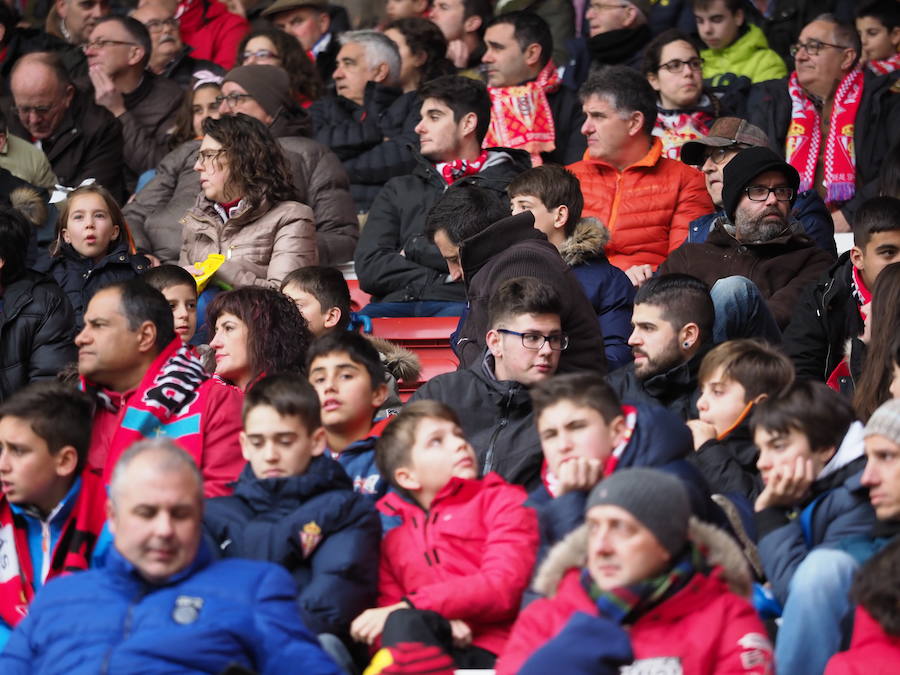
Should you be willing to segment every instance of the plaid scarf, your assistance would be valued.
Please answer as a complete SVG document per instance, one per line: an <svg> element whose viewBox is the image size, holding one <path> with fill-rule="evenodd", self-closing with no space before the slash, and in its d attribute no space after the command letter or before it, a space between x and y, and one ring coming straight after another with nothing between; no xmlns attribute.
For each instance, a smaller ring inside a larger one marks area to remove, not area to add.
<svg viewBox="0 0 900 675"><path fill-rule="evenodd" d="M690 545L687 551L681 555L671 569L656 577L608 591L604 591L597 586L587 569L582 571L581 582L584 589L595 603L600 614L622 625L632 624L649 611L674 595L688 584L695 574L705 572L705 565L702 553L698 547Z"/></svg>
<svg viewBox="0 0 900 675"><path fill-rule="evenodd" d="M871 61L867 64L869 69L873 72L879 75L885 75L900 69L900 53L897 53L886 59Z"/></svg>
<svg viewBox="0 0 900 675"><path fill-rule="evenodd" d="M67 573L88 569L95 543L106 521L106 491L99 478L86 470L79 477L80 484L77 495L73 495L74 503L65 521L53 551L44 551L44 563L46 570L44 582ZM35 594L34 583L36 570L31 559L25 519L12 511L8 500L4 498L0 503L0 551L4 560L0 577L0 616L9 626L14 627L23 619ZM64 505L62 501L48 517L48 522ZM43 574L44 570L37 570L38 575Z"/></svg>
<svg viewBox="0 0 900 675"><path fill-rule="evenodd" d="M547 95L556 92L561 85L561 79L551 59L534 80L521 85L505 87L488 87L492 105L491 122L482 147L502 147L522 149L530 153L535 166L542 164L540 153L553 151L556 147L555 142L556 138L555 125Z"/></svg>
<svg viewBox="0 0 900 675"><path fill-rule="evenodd" d="M855 177L854 126L863 91L864 75L861 69L855 69L845 76L838 87L835 95L823 160L824 170L825 202L831 208L852 199L855 192ZM821 117L813 102L801 88L795 70L790 76L788 88L792 103L792 116L786 140L786 160L799 171L801 179L800 191L813 189L821 142Z"/></svg>
<svg viewBox="0 0 900 675"><path fill-rule="evenodd" d="M437 164L436 168L442 176L447 184L451 185L457 180L466 176L478 173L484 165L488 157L488 153L485 149L475 160L470 161L462 159L456 159L449 162Z"/></svg>

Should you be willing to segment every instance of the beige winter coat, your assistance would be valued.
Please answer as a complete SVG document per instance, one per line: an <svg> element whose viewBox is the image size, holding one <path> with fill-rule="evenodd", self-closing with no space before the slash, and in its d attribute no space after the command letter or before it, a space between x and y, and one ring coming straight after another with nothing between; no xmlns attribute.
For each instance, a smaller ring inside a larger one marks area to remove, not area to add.
<svg viewBox="0 0 900 675"><path fill-rule="evenodd" d="M201 193L194 206L182 219L182 242L179 260L180 265L201 262L210 254L217 253L225 256L226 260L216 273L213 279L234 287L254 285L278 287L285 276L297 268L317 264L318 259L313 211L308 206L294 201L281 202L270 208L264 205L253 214L240 204L225 223L212 202Z"/></svg>

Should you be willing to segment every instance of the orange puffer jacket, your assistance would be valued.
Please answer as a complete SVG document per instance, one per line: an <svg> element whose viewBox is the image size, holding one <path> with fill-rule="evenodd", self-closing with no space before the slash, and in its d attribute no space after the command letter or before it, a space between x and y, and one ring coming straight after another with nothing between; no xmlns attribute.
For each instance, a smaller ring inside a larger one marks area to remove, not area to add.
<svg viewBox="0 0 900 675"><path fill-rule="evenodd" d="M605 251L611 263L624 271L633 265L650 264L654 270L687 238L689 222L715 210L706 188L702 173L680 162L661 157L662 145L656 137L649 151L643 158L620 172L604 161L591 159L586 152L584 159L567 167L579 178L585 203L583 215L597 218L605 224L611 235Z"/></svg>

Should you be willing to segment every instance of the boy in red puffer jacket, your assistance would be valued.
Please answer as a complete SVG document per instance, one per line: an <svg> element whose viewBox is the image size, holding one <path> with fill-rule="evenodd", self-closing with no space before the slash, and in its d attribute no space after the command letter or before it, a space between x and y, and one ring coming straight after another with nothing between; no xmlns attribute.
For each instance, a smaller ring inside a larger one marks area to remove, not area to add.
<svg viewBox="0 0 900 675"><path fill-rule="evenodd" d="M401 517L403 524L389 532L382 541L378 608L365 611L351 625L351 634L357 640L371 644L380 638L384 647L411 641L438 645L451 654L458 668L492 668L497 654L503 649L533 568L538 544L537 520L533 510L523 506L527 493L492 473L479 480L477 460L472 446L466 441L455 413L443 404L428 399L408 404L381 435L376 448L376 459L380 472L395 489L377 504L384 514Z"/></svg>

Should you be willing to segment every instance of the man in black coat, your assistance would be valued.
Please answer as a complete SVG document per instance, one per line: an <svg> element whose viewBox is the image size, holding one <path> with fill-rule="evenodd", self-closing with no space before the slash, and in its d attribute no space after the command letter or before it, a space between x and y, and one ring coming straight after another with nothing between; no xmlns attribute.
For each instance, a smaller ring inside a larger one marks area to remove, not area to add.
<svg viewBox="0 0 900 675"><path fill-rule="evenodd" d="M568 346L559 359L559 372L590 371L605 374L607 367L602 334L593 308L576 276L544 234L534 227L534 215L529 211L505 217L505 205L490 191L471 184L463 184L447 191L430 212L425 233L436 245L447 264L452 278L464 279L468 302L468 310L459 327L453 345L462 367L468 367L483 357L489 324L489 303L503 283L513 277L532 276L556 291L562 299L560 314L562 331L568 336Z"/></svg>
<svg viewBox="0 0 900 675"><path fill-rule="evenodd" d="M483 84L461 76L444 76L425 84L420 91L422 120L416 128L422 153L413 152L417 165L410 175L392 178L384 186L370 209L355 255L356 271L362 289L373 296L373 302L361 311L368 316L458 316L465 307L466 292L458 276L452 276L435 244L425 237L425 220L430 209L449 186L459 181L475 184L491 191L504 200L506 187L515 176L531 166L528 156L522 151L497 148L481 149L490 119L490 99Z"/></svg>
<svg viewBox="0 0 900 675"><path fill-rule="evenodd" d="M43 275L26 270L26 253L29 243L31 226L22 214L10 207L0 207L0 401L36 379L53 379L63 367L78 358L74 344L74 318L71 306L64 293L53 280Z"/></svg>

